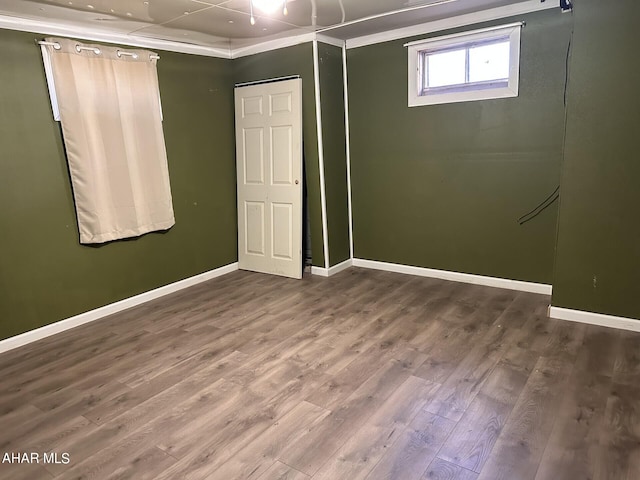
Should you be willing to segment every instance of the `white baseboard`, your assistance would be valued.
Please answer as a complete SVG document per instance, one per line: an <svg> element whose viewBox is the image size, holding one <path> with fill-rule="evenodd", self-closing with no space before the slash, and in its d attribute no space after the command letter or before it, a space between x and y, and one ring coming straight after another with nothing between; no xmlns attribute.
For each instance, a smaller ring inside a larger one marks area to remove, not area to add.
<svg viewBox="0 0 640 480"><path fill-rule="evenodd" d="M163 286L147 292L65 319L12 337L0 341L0 353L5 352L81 325L98 320L109 315L113 314L189 287L232 272L238 270L238 263L236 262L186 279Z"/></svg>
<svg viewBox="0 0 640 480"><path fill-rule="evenodd" d="M352 259L348 259L334 266L329 268L325 268L312 266L311 270L311 274L325 277L329 277L338 273L352 266Z"/></svg>
<svg viewBox="0 0 640 480"><path fill-rule="evenodd" d="M428 277L460 282L494 287L528 292L540 294L551 295L552 291L552 285L506 279L479 275L470 274L441 270L398 264L353 258L353 266L387 271L405 274Z"/></svg>
<svg viewBox="0 0 640 480"><path fill-rule="evenodd" d="M609 315L590 312L551 306L549 310L549 316L552 318L602 326L633 331L640 332L640 320L630 318L613 316Z"/></svg>

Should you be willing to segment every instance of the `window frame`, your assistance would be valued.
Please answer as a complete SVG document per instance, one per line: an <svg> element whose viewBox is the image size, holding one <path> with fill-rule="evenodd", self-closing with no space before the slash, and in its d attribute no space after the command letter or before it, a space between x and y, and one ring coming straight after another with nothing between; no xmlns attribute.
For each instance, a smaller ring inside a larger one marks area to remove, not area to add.
<svg viewBox="0 0 640 480"><path fill-rule="evenodd" d="M519 91L520 33L523 23L511 24L421 40L405 44L408 51L408 107L502 98L518 97ZM423 87L426 82L424 65L429 54L466 49L468 58L469 47L488 44L507 39L510 45L509 62L509 76L506 82L502 80L493 80L477 82L468 82L461 84L436 87L427 90Z"/></svg>

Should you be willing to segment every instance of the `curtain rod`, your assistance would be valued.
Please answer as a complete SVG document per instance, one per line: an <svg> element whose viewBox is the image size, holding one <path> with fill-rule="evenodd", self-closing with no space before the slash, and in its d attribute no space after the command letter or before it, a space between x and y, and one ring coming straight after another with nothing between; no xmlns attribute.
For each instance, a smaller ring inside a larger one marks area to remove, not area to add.
<svg viewBox="0 0 640 480"><path fill-rule="evenodd" d="M481 33L517 27L523 27L527 24L524 21L507 24L494 26L480 29L472 30L465 31L448 35L442 36L431 37L421 40L410 42L403 45L405 47L414 46L412 45L422 44L444 40Z"/></svg>
<svg viewBox="0 0 640 480"><path fill-rule="evenodd" d="M235 88L255 85L271 83L279 81L289 80L296 79L300 78L300 75L290 75L292 76L287 76L274 78L255 81L240 83L235 84Z"/></svg>
<svg viewBox="0 0 640 480"><path fill-rule="evenodd" d="M89 47L78 44L76 46L76 50L79 54L83 50L93 51L97 56L101 53L100 49L95 47ZM61 50L61 45L57 42L37 41L37 44L43 46L53 46L55 50ZM117 57L130 56L136 59L138 58L138 54L133 52L128 52L120 50L117 50ZM152 60L156 60L160 59L160 56L156 54L150 54L149 57Z"/></svg>

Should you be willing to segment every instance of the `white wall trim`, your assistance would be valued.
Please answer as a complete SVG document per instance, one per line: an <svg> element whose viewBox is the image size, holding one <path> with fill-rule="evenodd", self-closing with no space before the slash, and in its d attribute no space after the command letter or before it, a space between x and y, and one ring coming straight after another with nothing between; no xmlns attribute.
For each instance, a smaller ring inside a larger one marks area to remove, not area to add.
<svg viewBox="0 0 640 480"><path fill-rule="evenodd" d="M343 76L344 104L345 131L346 149L347 184L348 198L348 210L349 232L350 258L354 259L353 220L352 197L351 169L350 136L348 86L347 52L346 45L342 45Z"/></svg>
<svg viewBox="0 0 640 480"><path fill-rule="evenodd" d="M132 46L205 56L231 59L231 50L223 49L138 36L92 28L60 24L52 22L0 15L0 28L4 29L31 32L38 34L59 36L84 39L85 40Z"/></svg>
<svg viewBox="0 0 640 480"><path fill-rule="evenodd" d="M539 0L530 0L495 8L438 20L417 25L354 38L346 40L347 49L360 47L420 35L471 25L483 22L496 20L512 16L525 14L533 12L555 8L559 8L558 2L552 1L547 1L543 3Z"/></svg>
<svg viewBox="0 0 640 480"><path fill-rule="evenodd" d="M320 91L318 41L313 39L314 83L315 88L316 120L319 164L321 203L323 234L323 247L325 268L329 268L330 264L329 259L328 234L327 208L326 197L323 140L322 136L323 132L322 126L321 103Z"/></svg>
<svg viewBox="0 0 640 480"><path fill-rule="evenodd" d="M327 268L318 267L312 266L311 271L312 274L324 277L330 277L352 266L352 259L348 259L344 261L327 269Z"/></svg>
<svg viewBox="0 0 640 480"><path fill-rule="evenodd" d="M8 351L73 328L78 326L98 320L107 316L147 302L209 280L239 270L237 262L172 283L138 295L59 321L0 341L0 353Z"/></svg>
<svg viewBox="0 0 640 480"><path fill-rule="evenodd" d="M311 271L312 275L315 275L324 277L328 277L328 269L323 267L311 266Z"/></svg>
<svg viewBox="0 0 640 480"><path fill-rule="evenodd" d="M549 310L549 316L552 318L582 323L640 332L640 319L628 318L590 312L551 306Z"/></svg>
<svg viewBox="0 0 640 480"><path fill-rule="evenodd" d="M455 272L412 266L368 260L354 258L352 263L354 267L359 267L427 277L493 287L522 291L540 294L551 295L552 291L552 285L505 279L501 278Z"/></svg>

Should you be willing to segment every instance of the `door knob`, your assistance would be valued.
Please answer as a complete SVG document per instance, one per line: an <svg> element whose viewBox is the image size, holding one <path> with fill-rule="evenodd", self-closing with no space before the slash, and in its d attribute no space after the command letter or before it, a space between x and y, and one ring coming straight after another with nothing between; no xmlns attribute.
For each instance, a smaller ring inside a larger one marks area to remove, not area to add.
<svg viewBox="0 0 640 480"><path fill-rule="evenodd" d="M295 184L298 185L299 183L299 181L297 180L295 180Z"/></svg>

